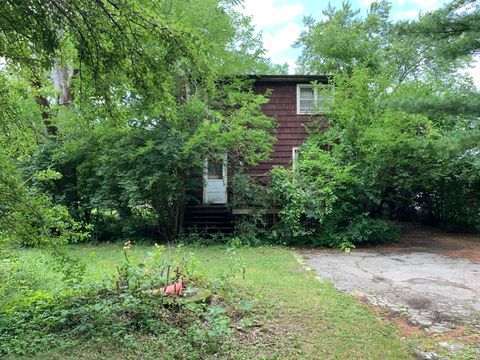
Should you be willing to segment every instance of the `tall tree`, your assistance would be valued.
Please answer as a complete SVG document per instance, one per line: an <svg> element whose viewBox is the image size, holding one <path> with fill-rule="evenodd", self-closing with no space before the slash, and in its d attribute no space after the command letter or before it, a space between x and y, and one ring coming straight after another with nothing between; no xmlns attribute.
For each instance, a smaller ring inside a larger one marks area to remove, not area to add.
<svg viewBox="0 0 480 360"><path fill-rule="evenodd" d="M52 139L42 137L38 149L15 162L14 166L23 165L30 177L29 182L18 179L24 188L48 189L55 202L63 202L79 220L93 221L92 213L102 216L107 211L115 211L127 229L131 222L145 224L152 220L157 232L165 238L172 236L172 217L178 216L179 203L184 201L190 177L201 168L204 156L210 153L222 153L228 150L240 160L253 163L265 158L271 149L273 138L266 132L274 123L260 113L260 105L265 99L252 93L247 84L240 84L235 80L225 82L225 76L247 73L268 72L271 67L248 19L234 11L233 6L237 2L212 0L204 1L121 0L117 2L73 0L68 2L57 0L45 1L25 0L20 2L8 1L1 4L6 21L0 29L0 52L7 60L7 70L27 79L28 88L36 94L42 117ZM43 186L30 179L50 166L60 171L64 177L52 179ZM52 66L57 92L52 92L50 74ZM57 97L58 103L48 101ZM138 218L145 215L149 220Z"/></svg>
<svg viewBox="0 0 480 360"><path fill-rule="evenodd" d="M447 60L453 60L459 58L469 61L472 55L477 55L480 51L480 2L477 0L456 0L449 3L440 9L421 15L418 21L404 22L399 25L399 29L404 33L412 35L412 37L424 37L429 46L435 49L437 53Z"/></svg>
<svg viewBox="0 0 480 360"><path fill-rule="evenodd" d="M354 68L360 65L366 66L375 71L379 71L385 60L384 54L388 39L390 24L388 18L390 9L390 5L387 1L373 2L364 20L360 16L360 10L354 10L349 2L344 2L339 10L331 5L323 12L323 18L317 21L311 16L305 18L304 22L307 29L301 34L296 44L302 51L299 62L301 72L330 74L338 72L351 74Z"/></svg>
<svg viewBox="0 0 480 360"><path fill-rule="evenodd" d="M340 183L330 189L338 202L326 219L330 217L341 225L349 221L355 235L361 234L368 222L361 221L362 226L356 224L356 215L375 217L384 216L395 219L418 220L453 229L476 230L480 223L479 213L480 165L478 144L480 124L479 93L469 77L458 73L478 51L478 5L476 1L455 1L442 9L422 15L418 21L391 23L388 19L389 4L384 2L375 3L363 19L347 3L337 10L329 9L322 20L307 19L308 29L299 37L298 44L302 49L300 64L303 69L312 72L331 72L335 100L328 114L330 126L328 131L311 135L297 169L309 170L313 158L328 169L337 169L336 173L354 175L354 182L347 187ZM306 176L304 189L316 190L315 181L322 183L325 179L325 171L310 179ZM307 204L312 204L314 193L306 195ZM318 228L324 226L326 221L319 217ZM344 195L353 194L350 200Z"/></svg>

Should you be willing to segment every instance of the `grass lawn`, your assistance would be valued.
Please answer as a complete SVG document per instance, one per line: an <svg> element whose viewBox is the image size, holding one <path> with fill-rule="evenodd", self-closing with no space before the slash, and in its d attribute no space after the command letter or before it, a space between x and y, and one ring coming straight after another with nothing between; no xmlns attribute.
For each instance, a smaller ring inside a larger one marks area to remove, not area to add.
<svg viewBox="0 0 480 360"><path fill-rule="evenodd" d="M394 326L378 319L371 310L360 304L355 298L339 292L329 283L317 280L314 273L303 268L296 258L294 252L282 247L257 247L236 249L235 259L246 268L244 279L240 273L232 281L240 298L252 305L254 310L250 325L235 332L234 350L225 358L360 359L408 359L413 358L411 351L399 336ZM122 244L106 244L104 245L76 245L68 246L68 251L82 258L87 264L88 277L97 278L114 273L116 265L123 261ZM210 279L218 278L232 264L225 247L214 246L208 247L194 247L186 246L185 250L193 253L198 262L198 271ZM55 351L38 357L59 359L70 358L108 359L118 358L119 346L99 349L86 343L84 348L73 354L69 351ZM54 289L59 279L44 268L39 267L43 280L40 286L46 290ZM130 256L133 261L140 261L150 249L145 246L134 246ZM34 258L42 255L38 250L20 250L22 258ZM129 353L122 353L126 359ZM162 358L160 353L157 358Z"/></svg>

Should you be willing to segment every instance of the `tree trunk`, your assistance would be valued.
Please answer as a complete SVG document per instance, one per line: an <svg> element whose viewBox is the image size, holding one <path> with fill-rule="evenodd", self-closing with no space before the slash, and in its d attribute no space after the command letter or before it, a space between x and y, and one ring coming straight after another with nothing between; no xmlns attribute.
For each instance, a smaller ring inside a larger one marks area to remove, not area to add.
<svg viewBox="0 0 480 360"><path fill-rule="evenodd" d="M73 79L75 78L76 72L75 70L64 65L60 65L56 62L52 69L52 77L54 89L58 92L57 99L58 105L65 106L68 108L73 108Z"/></svg>
<svg viewBox="0 0 480 360"><path fill-rule="evenodd" d="M51 120L51 107L49 102L47 98L40 95L35 96L35 101L41 110L41 114L43 122L47 131L47 135L53 136L57 134L57 130L56 126L52 125ZM34 89L39 90L43 87L42 81L37 71L34 76L30 81Z"/></svg>

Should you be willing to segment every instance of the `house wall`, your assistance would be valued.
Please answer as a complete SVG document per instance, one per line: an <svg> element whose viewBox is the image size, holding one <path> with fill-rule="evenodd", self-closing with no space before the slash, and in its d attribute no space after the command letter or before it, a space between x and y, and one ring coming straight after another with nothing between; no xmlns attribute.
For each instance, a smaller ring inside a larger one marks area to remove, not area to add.
<svg viewBox="0 0 480 360"><path fill-rule="evenodd" d="M319 127L325 130L328 126L327 118L317 117L314 119L308 115L297 115L297 82L257 82L254 86L254 92L263 94L267 89L271 89L270 101L264 105L262 109L266 115L274 117L277 121L277 128L273 132L277 139L270 160L259 164L257 166L247 169L247 174L254 176L265 176L274 165L288 167L292 165L292 152L294 147L299 147L306 140L308 128L313 127Z"/></svg>

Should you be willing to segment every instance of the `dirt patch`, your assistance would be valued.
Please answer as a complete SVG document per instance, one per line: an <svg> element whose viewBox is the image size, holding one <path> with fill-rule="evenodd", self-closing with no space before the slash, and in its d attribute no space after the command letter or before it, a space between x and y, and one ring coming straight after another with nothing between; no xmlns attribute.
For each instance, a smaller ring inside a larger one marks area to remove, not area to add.
<svg viewBox="0 0 480 360"><path fill-rule="evenodd" d="M425 334L425 331L418 326L412 323L408 318L401 314L393 312L388 309L384 307L372 305L366 298L362 298L361 300L363 304L371 309L376 315L376 316L388 321L396 325L399 331L400 336L405 338L409 338L415 334Z"/></svg>
<svg viewBox="0 0 480 360"><path fill-rule="evenodd" d="M480 250L476 249L461 249L459 250L451 251L443 253L443 255L451 257L456 257L465 258L473 262L477 262L480 263Z"/></svg>
<svg viewBox="0 0 480 360"><path fill-rule="evenodd" d="M416 251L429 252L445 256L463 258L467 259L473 262L480 262L480 239L478 235L472 234L453 233L443 232L437 229L409 224L399 224L401 231L401 240L398 244L384 245L362 249L366 251L378 251L407 252Z"/></svg>

